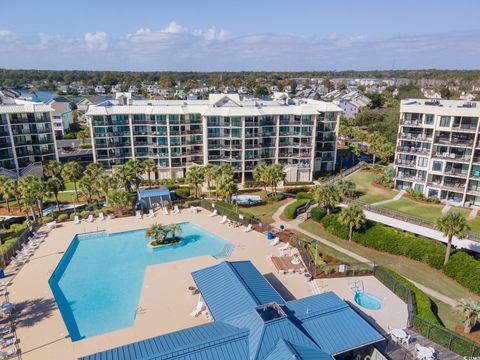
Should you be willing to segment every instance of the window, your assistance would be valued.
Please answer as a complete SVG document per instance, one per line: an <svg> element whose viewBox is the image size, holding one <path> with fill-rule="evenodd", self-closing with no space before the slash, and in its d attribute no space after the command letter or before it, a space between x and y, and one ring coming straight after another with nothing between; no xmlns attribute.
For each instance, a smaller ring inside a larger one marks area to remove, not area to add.
<svg viewBox="0 0 480 360"><path fill-rule="evenodd" d="M428 159L425 157L419 157L418 160L418 166L421 167L427 167L428 163Z"/></svg>
<svg viewBox="0 0 480 360"><path fill-rule="evenodd" d="M450 125L450 117L446 116L442 116L440 120L440 127L449 127Z"/></svg>
<svg viewBox="0 0 480 360"><path fill-rule="evenodd" d="M432 125L434 122L434 115L432 114L426 114L425 117L425 124L428 125Z"/></svg>
<svg viewBox="0 0 480 360"><path fill-rule="evenodd" d="M414 189L415 187L415 191L416 190L423 193L424 185L419 184L415 184Z"/></svg>
<svg viewBox="0 0 480 360"><path fill-rule="evenodd" d="M441 171L442 169L442 164L443 166L442 162L437 161L433 161L432 170L435 171Z"/></svg>

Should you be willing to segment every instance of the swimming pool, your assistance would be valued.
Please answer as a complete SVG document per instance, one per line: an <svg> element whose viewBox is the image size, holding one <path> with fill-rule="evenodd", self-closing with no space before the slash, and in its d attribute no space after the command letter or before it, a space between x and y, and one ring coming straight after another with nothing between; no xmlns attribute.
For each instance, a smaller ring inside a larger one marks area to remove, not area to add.
<svg viewBox="0 0 480 360"><path fill-rule="evenodd" d="M252 205L260 203L263 201L261 197L257 195L236 195L232 196L232 201L237 203L241 205Z"/></svg>
<svg viewBox="0 0 480 360"><path fill-rule="evenodd" d="M372 294L361 290L355 290L355 294L354 299L357 304L367 309L372 310L379 310L383 308L384 304L383 300Z"/></svg>
<svg viewBox="0 0 480 360"><path fill-rule="evenodd" d="M72 341L75 341L109 332L133 325L143 283L144 273L147 266L206 255L217 257L228 256L233 250L233 245L225 240L191 223L181 223L183 241L179 244L153 249L148 246L149 241L145 236L145 229L116 233L99 232L76 235L49 280L49 284L53 293Z"/></svg>

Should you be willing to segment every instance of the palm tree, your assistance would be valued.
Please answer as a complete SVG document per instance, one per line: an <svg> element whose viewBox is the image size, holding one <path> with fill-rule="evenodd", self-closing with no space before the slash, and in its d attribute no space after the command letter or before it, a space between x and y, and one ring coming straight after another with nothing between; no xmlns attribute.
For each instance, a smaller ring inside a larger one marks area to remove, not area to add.
<svg viewBox="0 0 480 360"><path fill-rule="evenodd" d="M265 196L268 196L267 187L269 185L268 172L268 165L264 162L260 162L255 168L253 173L253 177L254 181L264 188L265 194Z"/></svg>
<svg viewBox="0 0 480 360"><path fill-rule="evenodd" d="M464 333L470 333L473 328L476 324L479 318L480 314L480 303L471 299L461 299L456 306L457 310L463 314L464 318Z"/></svg>
<svg viewBox="0 0 480 360"><path fill-rule="evenodd" d="M135 191L137 190L141 182L141 175L145 173L145 169L144 168L143 163L138 160L130 159L123 165L126 169L128 179L130 184L134 184L135 186Z"/></svg>
<svg viewBox="0 0 480 360"><path fill-rule="evenodd" d="M22 212L22 203L20 200L21 196L21 192L19 186L19 181L15 179L11 179L10 181L10 185L12 193L12 195L17 203L19 210L19 212Z"/></svg>
<svg viewBox="0 0 480 360"><path fill-rule="evenodd" d="M200 185L204 182L205 177L204 174L204 170L202 167L198 166L194 166L190 168L189 168L186 174L186 175L185 179L188 184L193 186L195 191L195 198L198 198L199 190Z"/></svg>
<svg viewBox="0 0 480 360"><path fill-rule="evenodd" d="M9 186L9 180L8 178L4 176L0 176L0 195L6 202L7 210L9 214L10 212L9 199L11 195L11 190Z"/></svg>
<svg viewBox="0 0 480 360"><path fill-rule="evenodd" d="M94 181L95 179L89 175L87 174L80 179L79 183L79 187L83 195L87 200L88 205L92 202L93 198L97 193L97 189L96 189Z"/></svg>
<svg viewBox="0 0 480 360"><path fill-rule="evenodd" d="M327 214L330 214L330 210L341 202L341 195L338 189L335 185L331 184L326 184L318 186L314 189L314 197L315 201L323 206L327 210Z"/></svg>
<svg viewBox="0 0 480 360"><path fill-rule="evenodd" d="M229 173L222 175L221 176L218 180L216 186L216 190L218 194L225 196L227 202L230 202L231 200L232 195L236 193L238 191L238 187L233 174L227 174Z"/></svg>
<svg viewBox="0 0 480 360"><path fill-rule="evenodd" d="M55 160L50 160L44 165L43 170L45 176L50 177L61 178L61 176L63 165L59 162Z"/></svg>
<svg viewBox="0 0 480 360"><path fill-rule="evenodd" d="M155 244L158 245L162 244L165 240L170 230L164 226L160 224L155 223L150 226L146 231L145 236L155 241Z"/></svg>
<svg viewBox="0 0 480 360"><path fill-rule="evenodd" d="M25 177L18 181L18 187L19 199L18 197L19 202L22 202L25 208L27 219L29 215L28 212L29 208L35 221L36 219L36 214L34 206L35 198L33 188L33 182L32 180L34 177L30 175Z"/></svg>
<svg viewBox="0 0 480 360"><path fill-rule="evenodd" d="M211 191L210 186L211 182L216 180L215 179L219 176L220 167L217 165L211 164L207 164L204 169L204 172L205 180L207 183L207 187L209 194L210 199L211 197Z"/></svg>
<svg viewBox="0 0 480 360"><path fill-rule="evenodd" d="M143 167L145 172L147 172L149 188L151 188L151 173L156 171L157 169L157 165L153 159L147 159L143 161Z"/></svg>
<svg viewBox="0 0 480 360"><path fill-rule="evenodd" d="M284 181L286 176L286 173L283 166L280 164L272 164L268 167L270 167L270 173L274 195L277 195L277 187L278 183Z"/></svg>
<svg viewBox="0 0 480 360"><path fill-rule="evenodd" d="M123 187L128 193L130 190L130 176L129 169L124 166L126 165L123 165L113 170L112 177L112 179L118 186Z"/></svg>
<svg viewBox="0 0 480 360"><path fill-rule="evenodd" d="M182 228L179 224L174 224L176 223L168 225L168 229L171 234L172 234L172 238L176 238L177 235L182 233L183 229Z"/></svg>
<svg viewBox="0 0 480 360"><path fill-rule="evenodd" d="M95 178L104 173L104 168L98 163L90 163L87 167L85 171L85 174L91 176L89 177Z"/></svg>
<svg viewBox="0 0 480 360"><path fill-rule="evenodd" d="M449 257L451 252L452 240L455 235L458 238L462 238L466 235L470 228L464 216L457 212L451 211L437 219L435 226L439 231L443 232L443 235L448 238L447 248L445 256L444 265L448 264Z"/></svg>
<svg viewBox="0 0 480 360"><path fill-rule="evenodd" d="M78 194L77 183L82 177L83 170L79 164L76 162L72 161L65 164L63 168L61 174L62 178L67 182L74 182L75 198L78 199Z"/></svg>
<svg viewBox="0 0 480 360"><path fill-rule="evenodd" d="M341 225L348 226L349 230L349 242L353 241L352 240L353 230L359 229L367 221L362 209L356 205L351 205L347 207L342 209L338 217L338 221Z"/></svg>
<svg viewBox="0 0 480 360"><path fill-rule="evenodd" d="M85 142L85 140L90 138L90 130L87 128L86 128L82 130L78 132L77 131L76 138L79 140L81 140L82 146Z"/></svg>
<svg viewBox="0 0 480 360"><path fill-rule="evenodd" d="M59 192L65 189L65 186L63 181L58 178L54 177L51 178L46 181L46 187L48 191L54 195L58 211L60 211L58 196Z"/></svg>
<svg viewBox="0 0 480 360"><path fill-rule="evenodd" d="M110 194L109 199L110 206L114 207L120 214L123 214L123 210L131 204L130 200L129 195L126 191L122 190L115 190Z"/></svg>
<svg viewBox="0 0 480 360"><path fill-rule="evenodd" d="M94 187L96 188L97 192L103 194L105 198L106 204L108 204L108 199L110 188L112 185L112 177L106 174L102 174L100 175L94 179Z"/></svg>
<svg viewBox="0 0 480 360"><path fill-rule="evenodd" d="M353 198L355 195L355 191L356 187L355 183L349 180L339 180L336 184L337 187L342 197Z"/></svg>

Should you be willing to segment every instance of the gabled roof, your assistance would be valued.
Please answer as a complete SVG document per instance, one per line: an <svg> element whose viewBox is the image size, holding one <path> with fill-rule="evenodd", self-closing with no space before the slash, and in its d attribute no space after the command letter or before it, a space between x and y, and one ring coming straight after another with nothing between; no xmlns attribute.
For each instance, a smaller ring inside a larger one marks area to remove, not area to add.
<svg viewBox="0 0 480 360"><path fill-rule="evenodd" d="M214 319L218 321L251 311L253 307L263 304L273 302L283 304L284 300L249 261L241 261L239 262L223 262L215 266L193 272L192 276L204 298ZM219 279L223 280L219 284Z"/></svg>

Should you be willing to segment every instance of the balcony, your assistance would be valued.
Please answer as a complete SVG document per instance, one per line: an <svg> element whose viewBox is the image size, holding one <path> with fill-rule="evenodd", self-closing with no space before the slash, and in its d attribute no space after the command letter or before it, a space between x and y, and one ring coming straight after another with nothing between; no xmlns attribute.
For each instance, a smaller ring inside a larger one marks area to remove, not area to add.
<svg viewBox="0 0 480 360"><path fill-rule="evenodd" d="M399 145L396 149L397 152L408 153L425 154L429 154L430 150L430 149L419 147L400 146Z"/></svg>
<svg viewBox="0 0 480 360"><path fill-rule="evenodd" d="M428 186L439 187L447 190L456 192L463 193L466 184L461 182L455 182L449 183L451 182L443 183L435 182L431 181L433 182L428 182Z"/></svg>
<svg viewBox="0 0 480 360"><path fill-rule="evenodd" d="M401 119L400 122L401 125L412 127L422 127L422 121L420 120L409 120Z"/></svg>
<svg viewBox="0 0 480 360"><path fill-rule="evenodd" d="M412 140L419 141L428 142L432 141L432 136L421 133L399 133L398 136L401 139L408 140Z"/></svg>
<svg viewBox="0 0 480 360"><path fill-rule="evenodd" d="M449 137L436 137L435 139L435 143L446 144L453 146L457 146L466 147L473 146L474 140L472 139L449 138L447 138Z"/></svg>
<svg viewBox="0 0 480 360"><path fill-rule="evenodd" d="M29 134L31 133L30 129L12 129L12 134L14 135Z"/></svg>
<svg viewBox="0 0 480 360"><path fill-rule="evenodd" d="M454 123L452 126L452 131L469 132L475 133L477 128L477 124L472 124L468 123L462 124L458 124Z"/></svg>
<svg viewBox="0 0 480 360"><path fill-rule="evenodd" d="M405 167L416 168L416 162L413 158L413 160L408 160L396 159L395 162L396 165L399 165Z"/></svg>
<svg viewBox="0 0 480 360"><path fill-rule="evenodd" d="M471 155L465 155L452 153L446 152L434 152L431 156L438 159L449 160L454 160L454 162L462 162L469 163L471 159Z"/></svg>
<svg viewBox="0 0 480 360"><path fill-rule="evenodd" d="M7 148L12 146L10 142L0 142L0 149Z"/></svg>
<svg viewBox="0 0 480 360"><path fill-rule="evenodd" d="M468 171L464 171L456 169L446 169L444 173L444 175L456 177L465 178L468 176Z"/></svg>
<svg viewBox="0 0 480 360"><path fill-rule="evenodd" d="M421 183L425 182L426 178L425 177L421 177L415 174L402 173L398 173L396 177L397 179L406 181L415 182L421 182Z"/></svg>

